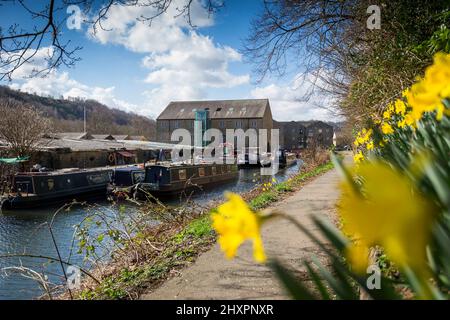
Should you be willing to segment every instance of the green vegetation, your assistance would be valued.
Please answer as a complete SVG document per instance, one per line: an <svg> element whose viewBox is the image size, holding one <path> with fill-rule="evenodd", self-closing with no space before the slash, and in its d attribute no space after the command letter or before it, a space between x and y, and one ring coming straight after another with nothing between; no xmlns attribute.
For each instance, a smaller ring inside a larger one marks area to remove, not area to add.
<svg viewBox="0 0 450 320"><path fill-rule="evenodd" d="M116 109L112 109L94 100L84 100L78 99L70 100L61 98L45 97L13 90L5 86L0 86L0 99L12 99L18 102L28 104L33 106L46 117L52 121L53 127L57 132L83 132L83 125L84 109L85 107L88 115L87 120L87 129L90 134L111 134L143 135L149 138L155 137L156 124L154 120L141 116Z"/></svg>
<svg viewBox="0 0 450 320"><path fill-rule="evenodd" d="M169 271L181 269L194 261L199 254L208 248L211 243L215 240L215 235L212 229L209 215L204 215L193 220L184 227L183 230L170 237L165 243L163 251L153 259L149 260L138 266L126 267L111 275L104 278L98 286L93 289L85 289L79 295L79 299L133 299L144 289L150 288L158 284L169 276Z"/></svg>
<svg viewBox="0 0 450 320"><path fill-rule="evenodd" d="M277 201L281 199L285 194L293 191L304 183L308 180L321 174L333 168L333 164L331 162L327 162L307 172L298 174L283 182L278 183L274 185L266 191L262 192L248 203L253 210L259 210L266 207L272 203Z"/></svg>
<svg viewBox="0 0 450 320"><path fill-rule="evenodd" d="M216 235L212 227L209 213L192 218L177 229L170 229L158 236L147 236L147 240L162 243L162 250L156 254L152 254L137 265L123 266L116 271L104 277L99 284L83 290L78 295L78 299L135 299L143 292L157 286L170 276L171 271L180 270L193 262L199 254L209 249L216 239ZM276 184L269 190L260 192L250 202L253 208L261 209L281 199L286 194L295 190L308 180L321 174L333 168L332 162L327 162L311 170L292 177L287 181ZM128 250L132 251L137 242L141 243L145 242L145 236L143 232L139 232L138 237L127 246ZM170 220L166 221L170 224Z"/></svg>

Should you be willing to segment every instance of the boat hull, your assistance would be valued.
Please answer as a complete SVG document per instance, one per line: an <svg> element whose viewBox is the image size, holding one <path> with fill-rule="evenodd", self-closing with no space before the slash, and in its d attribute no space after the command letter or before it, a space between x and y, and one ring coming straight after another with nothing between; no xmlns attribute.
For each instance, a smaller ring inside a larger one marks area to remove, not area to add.
<svg viewBox="0 0 450 320"><path fill-rule="evenodd" d="M98 198L106 196L106 186L101 186L103 187L89 188L82 190L66 192L60 194L44 195L36 195L22 196L8 197L4 199L1 205L2 210L16 210L31 209L36 208L56 205L71 202L75 200L78 201L90 199Z"/></svg>
<svg viewBox="0 0 450 320"><path fill-rule="evenodd" d="M151 178L152 174L148 174L145 182L139 184L137 188L138 189L138 193L141 197L150 194L156 197L178 195L183 192L188 192L202 190L230 182L238 179L239 173L236 165L206 165L204 166L200 166L173 168L162 168L164 171L160 179ZM204 173L200 175L193 173L203 167ZM184 171L182 180L178 171ZM213 173L213 168L215 168Z"/></svg>
<svg viewBox="0 0 450 320"><path fill-rule="evenodd" d="M82 200L102 196L106 196L107 185L111 182L111 170L83 170L57 171L46 173L19 173L14 176L13 187L14 192L4 196L0 199L2 209L8 210L25 209L50 206L74 200Z"/></svg>

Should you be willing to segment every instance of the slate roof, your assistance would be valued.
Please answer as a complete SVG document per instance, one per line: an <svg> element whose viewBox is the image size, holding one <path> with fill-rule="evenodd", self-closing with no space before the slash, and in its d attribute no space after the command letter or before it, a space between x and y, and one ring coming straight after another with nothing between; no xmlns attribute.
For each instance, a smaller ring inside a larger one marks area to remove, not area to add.
<svg viewBox="0 0 450 320"><path fill-rule="evenodd" d="M174 148L174 144L161 143L157 142L131 141L100 140L70 139L60 138L62 139L55 139L41 138L38 148L42 150L60 150L69 149L72 151L87 151L110 150L149 150L170 149Z"/></svg>
<svg viewBox="0 0 450 320"><path fill-rule="evenodd" d="M171 102L158 117L157 120L195 119L195 110L209 110L209 115L210 119L218 119L229 118L233 119L246 118L263 118L267 108L270 108L269 99L249 99L247 100L228 100L206 101L179 101Z"/></svg>
<svg viewBox="0 0 450 320"><path fill-rule="evenodd" d="M126 140L142 141L148 141L148 139L144 136L129 136Z"/></svg>
<svg viewBox="0 0 450 320"><path fill-rule="evenodd" d="M92 136L94 139L107 140L115 140L115 139L112 135L108 134L92 134Z"/></svg>
<svg viewBox="0 0 450 320"><path fill-rule="evenodd" d="M129 135L113 135L114 139L117 140L127 140L129 137Z"/></svg>
<svg viewBox="0 0 450 320"><path fill-rule="evenodd" d="M53 138L62 139L93 139L93 136L88 133L80 132L64 132L60 133L54 133L47 135Z"/></svg>

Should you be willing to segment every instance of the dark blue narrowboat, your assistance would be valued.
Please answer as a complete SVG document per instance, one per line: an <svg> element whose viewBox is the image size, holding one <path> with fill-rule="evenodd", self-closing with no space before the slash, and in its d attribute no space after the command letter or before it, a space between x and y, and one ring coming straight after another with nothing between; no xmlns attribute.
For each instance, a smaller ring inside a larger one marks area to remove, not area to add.
<svg viewBox="0 0 450 320"><path fill-rule="evenodd" d="M118 187L124 187L131 186L144 181L145 179L145 169L135 166L127 167L113 169L113 177L112 175L113 184Z"/></svg>
<svg viewBox="0 0 450 320"><path fill-rule="evenodd" d="M143 183L139 184L139 190L150 193L156 196L161 195L173 195L185 191L202 188L210 187L232 181L238 178L238 168L236 164L208 164L156 165L146 167L145 175L145 179Z"/></svg>
<svg viewBox="0 0 450 320"><path fill-rule="evenodd" d="M117 168L113 170L112 178L112 182L108 186L108 195L114 196L118 198L126 198L126 196L130 196L136 190L136 186L140 183L144 182L145 178L145 169L136 166Z"/></svg>
<svg viewBox="0 0 450 320"><path fill-rule="evenodd" d="M24 209L49 205L76 199L76 200L101 195L106 195L107 185L111 182L112 174L112 170L106 169L73 169L71 170L64 169L51 172L32 172L18 173L13 177L12 190L8 194L1 196L1 209Z"/></svg>

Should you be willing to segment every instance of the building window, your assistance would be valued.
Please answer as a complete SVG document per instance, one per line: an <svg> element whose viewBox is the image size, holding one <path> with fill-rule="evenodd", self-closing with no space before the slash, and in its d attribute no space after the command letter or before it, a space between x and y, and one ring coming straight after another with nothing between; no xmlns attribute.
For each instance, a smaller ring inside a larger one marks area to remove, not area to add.
<svg viewBox="0 0 450 320"><path fill-rule="evenodd" d="M225 121L221 120L219 122L219 126L220 128L224 128L225 126Z"/></svg>
<svg viewBox="0 0 450 320"><path fill-rule="evenodd" d="M251 120L251 127L253 128L257 128L257 120Z"/></svg>
<svg viewBox="0 0 450 320"><path fill-rule="evenodd" d="M174 128L179 128L179 122L180 121L176 120L174 122Z"/></svg>
<svg viewBox="0 0 450 320"><path fill-rule="evenodd" d="M241 120L237 120L236 122L235 120L235 128L242 128L242 121Z"/></svg>

